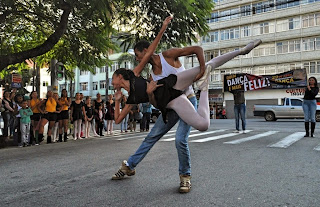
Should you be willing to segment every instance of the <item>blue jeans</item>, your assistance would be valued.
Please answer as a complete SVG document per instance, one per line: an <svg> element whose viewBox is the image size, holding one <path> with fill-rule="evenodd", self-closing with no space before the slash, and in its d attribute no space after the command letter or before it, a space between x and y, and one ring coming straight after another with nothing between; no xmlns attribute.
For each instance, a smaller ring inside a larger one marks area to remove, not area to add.
<svg viewBox="0 0 320 207"><path fill-rule="evenodd" d="M302 105L304 113L304 116L305 122L310 122L308 121L315 122L316 122L315 115L316 115L317 103L315 99L313 100L304 100Z"/></svg>
<svg viewBox="0 0 320 207"><path fill-rule="evenodd" d="M246 105L244 104L235 104L234 107L235 118L236 130L240 131L239 130L239 115L240 115L242 123L242 130L245 130L246 128L246 120L245 116L246 112Z"/></svg>
<svg viewBox="0 0 320 207"><path fill-rule="evenodd" d="M122 120L121 125L121 132L126 131L127 131L128 121L129 114L127 114L125 118Z"/></svg>
<svg viewBox="0 0 320 207"><path fill-rule="evenodd" d="M179 117L175 111L169 111L167 114L168 120L167 124L163 122L162 113L158 118L155 124L134 155L130 156L128 162L130 169L134 169L142 160L157 141L164 135L179 121ZM179 174L186 175L191 175L190 151L188 145L188 137L192 126L187 125L184 121L180 120L178 127L176 131L176 137L175 144L177 149L179 162ZM189 98L190 102L194 105L195 109L197 109L197 102L196 97Z"/></svg>

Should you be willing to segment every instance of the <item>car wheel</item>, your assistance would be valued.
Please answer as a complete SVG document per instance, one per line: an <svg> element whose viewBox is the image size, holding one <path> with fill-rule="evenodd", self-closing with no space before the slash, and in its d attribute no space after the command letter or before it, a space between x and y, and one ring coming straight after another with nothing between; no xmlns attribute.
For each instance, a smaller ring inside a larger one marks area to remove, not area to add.
<svg viewBox="0 0 320 207"><path fill-rule="evenodd" d="M316 121L319 122L320 122L320 112L318 113L317 111L316 116Z"/></svg>
<svg viewBox="0 0 320 207"><path fill-rule="evenodd" d="M275 121L275 119L276 121L275 116L273 112L266 112L265 115L266 116L264 116L266 121Z"/></svg>

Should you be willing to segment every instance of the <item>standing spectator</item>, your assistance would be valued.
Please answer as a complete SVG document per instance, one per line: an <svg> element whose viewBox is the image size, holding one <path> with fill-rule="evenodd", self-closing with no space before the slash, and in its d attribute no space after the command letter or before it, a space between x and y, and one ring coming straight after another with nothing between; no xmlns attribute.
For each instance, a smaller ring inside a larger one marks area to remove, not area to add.
<svg viewBox="0 0 320 207"><path fill-rule="evenodd" d="M20 122L21 140L21 146L26 147L24 146L29 146L29 140L30 128L31 120L30 116L34 114L33 113L31 109L29 107L28 109L27 102L28 104L27 100L23 100L21 104L21 108L22 107L19 112L19 113L21 117Z"/></svg>
<svg viewBox="0 0 320 207"><path fill-rule="evenodd" d="M32 91L30 95L30 105L29 105L33 113L33 114L31 117L31 126L30 131L31 129L30 138L31 136L33 141L34 140L36 145L40 144L39 143L38 136L38 129L39 129L38 125L41 117L41 112L40 114L39 108L38 108L41 102L39 98L38 100L38 95L36 91Z"/></svg>
<svg viewBox="0 0 320 207"><path fill-rule="evenodd" d="M95 101L94 99L94 111L96 116L95 117L99 116L98 115L99 106L102 105L102 109L104 113L105 109L104 106L104 102L101 98L101 94L99 93L97 93L96 97L97 97ZM99 133L98 126L98 122L97 124L95 123L94 122L94 126L96 133L100 134ZM96 120L97 119L93 120L96 121Z"/></svg>
<svg viewBox="0 0 320 207"><path fill-rule="evenodd" d="M74 140L81 139L81 133L82 117L84 116L86 120L86 115L84 105L82 101L79 99L81 98L80 93L76 93L76 100L72 102L71 107L71 118L73 122L74 128Z"/></svg>
<svg viewBox="0 0 320 207"><path fill-rule="evenodd" d="M60 130L59 129L59 122L61 119L61 114L60 114L62 109L61 105L60 105L58 93L54 92L53 97L57 104L56 107L56 117L58 118L56 118L54 126L52 130L52 138L53 142L59 142L58 135ZM62 135L61 137L61 142L62 140Z"/></svg>
<svg viewBox="0 0 320 207"><path fill-rule="evenodd" d="M97 108L98 110L95 115L96 122L97 128L98 126L98 131L97 131L100 136L103 136L102 131L103 131L104 123L104 118L103 107L104 106L101 105L97 106Z"/></svg>
<svg viewBox="0 0 320 207"><path fill-rule="evenodd" d="M314 135L315 126L316 120L315 118L317 105L316 98L315 98L319 91L319 89L317 83L317 79L314 77L310 77L308 80L308 84L305 90L305 94L303 99L304 99L302 107L303 107L305 124L305 129L306 133L304 137L309 137L309 121L311 121L311 137L315 136Z"/></svg>
<svg viewBox="0 0 320 207"><path fill-rule="evenodd" d="M61 93L61 96L59 102L62 108L61 109L62 111L60 112L59 129L59 142L62 142L62 134L64 131L63 140L65 143L67 140L68 129L69 119L69 108L71 104L71 99L67 97L67 90L65 89L63 89Z"/></svg>
<svg viewBox="0 0 320 207"><path fill-rule="evenodd" d="M242 127L243 133L246 133L246 117L245 119L246 113L246 109L244 91L242 90L237 90L232 92L234 97L234 108L235 118L236 130L233 132L238 133L240 132L239 125L239 116L241 117Z"/></svg>
<svg viewBox="0 0 320 207"><path fill-rule="evenodd" d="M137 119L136 121L137 115L135 115L139 112L138 105L136 104L133 105L132 103L132 107L129 113L129 125L131 133L133 130L135 133L136 129L136 125Z"/></svg>
<svg viewBox="0 0 320 207"><path fill-rule="evenodd" d="M85 138L89 138L90 136L90 131L93 119L93 107L91 102L91 98L92 97L88 96L86 98L85 110L86 114L85 127ZM95 135L97 135L96 133Z"/></svg>
<svg viewBox="0 0 320 207"><path fill-rule="evenodd" d="M146 103L142 103L142 112L143 116L140 124L141 131L149 131L150 120L152 111L152 105L148 102Z"/></svg>
<svg viewBox="0 0 320 207"><path fill-rule="evenodd" d="M14 110L13 103L10 98L10 93L9 91L5 91L3 95L2 104L5 110L2 113L1 112L4 123L3 135L4 137L8 137L9 133L8 132L8 127L10 127L11 119L13 118L13 114Z"/></svg>
<svg viewBox="0 0 320 207"><path fill-rule="evenodd" d="M10 100L12 101L13 107L12 106L13 110L16 106L16 99L15 101L16 95L16 89L12 89L12 91L10 93ZM14 121L16 116L11 113L10 124L10 136L12 136L14 132Z"/></svg>
<svg viewBox="0 0 320 207"><path fill-rule="evenodd" d="M21 94L17 94L19 95L16 95L14 99L15 99L15 105L13 115L14 115L13 124L13 135L14 143L20 145L18 146L22 146L21 139L20 122L21 117L19 113L19 112L22 107L21 107L23 99L23 96Z"/></svg>
<svg viewBox="0 0 320 207"><path fill-rule="evenodd" d="M127 132L128 122L129 114L127 114L123 120L121 122L121 133L126 132ZM121 109L122 110L125 106L127 99L125 95L123 95L121 101L120 105Z"/></svg>
<svg viewBox="0 0 320 207"><path fill-rule="evenodd" d="M40 142L43 141L43 137L44 127L47 123L49 123L48 127L47 138L47 144L52 143L51 134L52 136L52 131L56 121L57 117L56 109L57 105L57 103L53 96L53 93L50 89L47 93L47 99L43 100L40 104L40 106L39 108L42 115L39 127L39 134L38 138Z"/></svg>
<svg viewBox="0 0 320 207"><path fill-rule="evenodd" d="M111 95L108 95L108 101L106 103L106 111L107 109L105 116L105 120L107 121L107 125L106 130L107 128L107 134L113 134L113 130L114 114L114 106L113 95L109 94Z"/></svg>

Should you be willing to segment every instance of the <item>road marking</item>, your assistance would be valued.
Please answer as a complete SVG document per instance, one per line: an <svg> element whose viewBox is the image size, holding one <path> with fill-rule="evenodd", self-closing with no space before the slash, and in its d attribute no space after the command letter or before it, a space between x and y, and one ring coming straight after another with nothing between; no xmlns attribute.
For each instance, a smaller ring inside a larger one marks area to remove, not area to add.
<svg viewBox="0 0 320 207"><path fill-rule="evenodd" d="M202 143L203 142L211 141L220 139L234 136L243 134L241 133L227 133L229 134L225 134L212 137L204 138L203 139L191 140L190 142ZM253 130L246 130L246 132L250 132Z"/></svg>
<svg viewBox="0 0 320 207"><path fill-rule="evenodd" d="M259 139L263 137L271 135L280 132L278 131L269 131L261 134L259 134L252 136L244 138L231 141L227 142L224 142L224 144L238 144L249 141Z"/></svg>
<svg viewBox="0 0 320 207"><path fill-rule="evenodd" d="M189 134L189 138L192 137L200 136L210 134L221 132L225 131L227 129L222 129L220 130L210 131L208 132L198 133L190 135ZM160 140L163 141L171 141L175 140L175 137L171 138ZM197 131L199 130L195 130L193 131Z"/></svg>
<svg viewBox="0 0 320 207"><path fill-rule="evenodd" d="M296 132L284 138L280 141L274 144L267 146L270 147L281 148L285 148L289 147L289 146L303 138L305 134L305 132Z"/></svg>
<svg viewBox="0 0 320 207"><path fill-rule="evenodd" d="M319 151L320 151L320 144L314 148L314 150Z"/></svg>
<svg viewBox="0 0 320 207"><path fill-rule="evenodd" d="M132 136L118 139L116 140L122 141L120 140L125 140L135 138L139 138L143 135L144 137L146 133L142 133L144 134L139 134L135 136ZM166 135L165 135L162 137L172 136L172 133L175 133L175 130L171 130L173 131L168 131ZM144 139L143 137L142 140ZM195 129L194 131L196 131Z"/></svg>

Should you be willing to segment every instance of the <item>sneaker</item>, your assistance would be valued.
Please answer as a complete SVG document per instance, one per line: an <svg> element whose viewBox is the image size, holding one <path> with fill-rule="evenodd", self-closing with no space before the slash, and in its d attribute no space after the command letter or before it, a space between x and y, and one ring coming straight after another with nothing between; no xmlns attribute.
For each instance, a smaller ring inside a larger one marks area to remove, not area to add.
<svg viewBox="0 0 320 207"><path fill-rule="evenodd" d="M182 193L186 193L190 192L191 188L191 176L187 175L180 175L180 185L179 192Z"/></svg>
<svg viewBox="0 0 320 207"><path fill-rule="evenodd" d="M234 133L239 133L239 130L235 130L235 131L232 132Z"/></svg>
<svg viewBox="0 0 320 207"><path fill-rule="evenodd" d="M112 176L112 180L119 180L123 179L125 175L130 176L136 175L135 174L135 170L136 169L132 170L127 166L127 162L125 159L122 163L122 165L118 171L118 172L116 173Z"/></svg>
<svg viewBox="0 0 320 207"><path fill-rule="evenodd" d="M246 134L248 132L245 130L243 130L243 134Z"/></svg>

